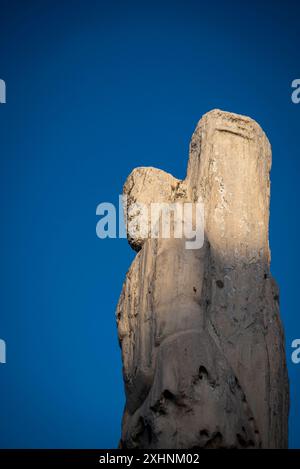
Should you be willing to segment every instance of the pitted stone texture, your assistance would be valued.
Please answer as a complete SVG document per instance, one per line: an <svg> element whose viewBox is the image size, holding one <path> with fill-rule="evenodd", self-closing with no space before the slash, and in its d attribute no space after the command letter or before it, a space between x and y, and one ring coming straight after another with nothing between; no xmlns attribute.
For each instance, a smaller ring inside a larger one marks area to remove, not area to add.
<svg viewBox="0 0 300 469"><path fill-rule="evenodd" d="M137 448L281 448L287 447L289 395L283 333L279 312L279 291L270 273L270 258L268 238L271 150L266 136L257 123L247 117L215 110L202 117L191 139L187 178L181 182L165 172L151 168L138 168L131 173L124 186L124 194L133 202L203 201L205 211L205 244L200 250L187 250L183 239L128 239L133 248L139 251L127 274L117 309L117 323L122 354L126 399L120 447Z"/></svg>

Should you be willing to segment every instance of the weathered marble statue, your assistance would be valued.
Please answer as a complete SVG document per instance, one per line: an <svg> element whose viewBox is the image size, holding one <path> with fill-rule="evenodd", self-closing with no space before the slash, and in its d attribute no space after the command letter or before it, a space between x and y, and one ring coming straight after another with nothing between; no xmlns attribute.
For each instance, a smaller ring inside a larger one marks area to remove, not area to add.
<svg viewBox="0 0 300 469"><path fill-rule="evenodd" d="M205 210L205 242L201 249L187 250L183 239L146 239L129 237L130 244L138 252L127 274L117 309L117 323L122 354L126 399L120 448L282 448L287 447L289 395L283 333L279 313L279 291L270 273L270 255L268 239L271 151L269 141L257 123L250 118L214 109L202 117L192 137L186 180L181 181L156 168L137 168L130 174L124 186L129 205L137 200L143 203L202 200Z"/></svg>

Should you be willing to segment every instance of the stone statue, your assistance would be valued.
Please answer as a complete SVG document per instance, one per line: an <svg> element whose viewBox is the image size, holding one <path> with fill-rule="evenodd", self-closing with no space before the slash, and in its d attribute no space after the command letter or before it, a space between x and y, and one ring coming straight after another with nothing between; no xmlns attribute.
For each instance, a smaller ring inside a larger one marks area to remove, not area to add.
<svg viewBox="0 0 300 469"><path fill-rule="evenodd" d="M247 117L214 109L202 117L192 137L186 179L181 181L158 169L141 167L132 171L123 187L129 206L134 203L202 201L204 208L205 238L201 249L186 249L184 239L145 238L128 236L129 243L138 252L126 276L116 312L126 394L126 404L122 425L121 448L168 449L229 448L287 448L288 427L289 393L283 334L279 313L279 290L270 273L270 254L268 238L271 150L268 139L258 124Z"/></svg>

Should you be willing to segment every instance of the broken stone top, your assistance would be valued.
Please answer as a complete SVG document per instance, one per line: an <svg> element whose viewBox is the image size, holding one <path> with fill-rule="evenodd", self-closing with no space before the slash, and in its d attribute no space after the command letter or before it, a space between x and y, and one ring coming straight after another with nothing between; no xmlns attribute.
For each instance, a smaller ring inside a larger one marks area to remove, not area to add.
<svg viewBox="0 0 300 469"><path fill-rule="evenodd" d="M269 173L271 166L271 149L269 141L260 126L252 119L248 117L215 109L205 114L198 123L192 137L186 178L182 181L162 170L150 167L139 167L133 170L124 184L123 193L127 198L127 219L130 224L137 216L137 211L130 211L131 206L138 203L149 205L153 203L194 202L202 202L205 206L205 216L210 219L205 227L207 234L211 229L211 225L218 223L220 235L223 241L227 240L225 248L232 256L234 251L232 235L235 239L239 234L240 242L248 242L250 231L254 251L261 249L264 256L269 260L268 235L269 193ZM128 240L132 248L138 251L143 245L146 239L137 234L129 233ZM249 206L249 194L256 200L257 205ZM255 221L264 217L264 228ZM216 233L213 229L212 237ZM213 210L214 217L210 216ZM235 215L231 217L233 210Z"/></svg>

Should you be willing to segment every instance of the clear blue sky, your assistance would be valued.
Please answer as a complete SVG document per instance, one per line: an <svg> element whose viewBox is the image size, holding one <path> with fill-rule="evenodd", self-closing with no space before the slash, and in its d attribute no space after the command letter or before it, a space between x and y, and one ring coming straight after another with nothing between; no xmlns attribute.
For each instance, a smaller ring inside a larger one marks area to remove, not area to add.
<svg viewBox="0 0 300 469"><path fill-rule="evenodd" d="M281 288L281 311L286 333L291 392L290 446L300 448L300 365L291 364L291 340L300 338L299 287L299 173L300 105L291 103L291 81L300 77L299 58L299 2L295 1L132 1L28 1L0 0L0 76L7 84L7 104L0 106L0 126L1 254L0 337L7 342L7 365L0 365L0 447L115 447L118 442L124 399L120 357L114 313L126 271L134 255L125 240L99 240L95 233L97 204L103 201L117 202L124 181L134 167L151 165L165 170L180 178L185 176L190 137L200 116L214 107L248 115L257 120L267 133L273 148L271 227L272 271Z"/></svg>

